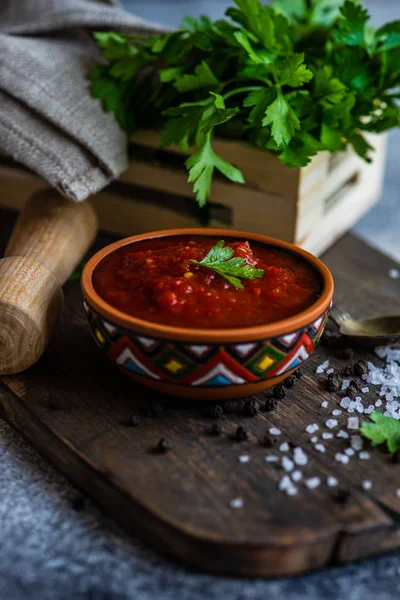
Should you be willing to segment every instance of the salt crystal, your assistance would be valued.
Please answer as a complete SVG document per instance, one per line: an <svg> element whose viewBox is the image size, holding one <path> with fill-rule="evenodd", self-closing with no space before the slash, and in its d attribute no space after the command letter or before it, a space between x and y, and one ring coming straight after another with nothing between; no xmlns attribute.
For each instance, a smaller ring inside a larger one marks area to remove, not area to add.
<svg viewBox="0 0 400 600"><path fill-rule="evenodd" d="M324 432L323 434L322 432L322 437L324 440L328 440L333 438L334 437L333 433L328 432Z"/></svg>
<svg viewBox="0 0 400 600"><path fill-rule="evenodd" d="M362 488L365 490L370 490L372 487L372 482L369 480L364 480L362 483Z"/></svg>
<svg viewBox="0 0 400 600"><path fill-rule="evenodd" d="M344 379L341 388L342 391L346 390L349 386L350 384L350 380L348 379Z"/></svg>
<svg viewBox="0 0 400 600"><path fill-rule="evenodd" d="M348 419L347 428L350 429L358 429L359 427L359 421L358 417L349 417Z"/></svg>
<svg viewBox="0 0 400 600"><path fill-rule="evenodd" d="M319 426L318 425L314 423L307 426L305 430L307 433L312 434L318 430L319 428Z"/></svg>
<svg viewBox="0 0 400 600"><path fill-rule="evenodd" d="M388 274L391 279L398 279L400 277L400 273L398 269L393 268L389 270Z"/></svg>
<svg viewBox="0 0 400 600"><path fill-rule="evenodd" d="M358 404L356 407L357 412L361 414L365 413L364 412L364 406L362 404Z"/></svg>
<svg viewBox="0 0 400 600"><path fill-rule="evenodd" d="M370 455L367 451L363 451L358 453L360 454L358 455L361 460L368 460L370 459Z"/></svg>
<svg viewBox="0 0 400 600"><path fill-rule="evenodd" d="M295 447L294 450L294 456L293 458L296 465L301 466L305 465L308 463L308 459L306 455L301 447Z"/></svg>
<svg viewBox="0 0 400 600"><path fill-rule="evenodd" d="M313 436L310 441L314 444L316 444L318 442L318 438L317 436Z"/></svg>
<svg viewBox="0 0 400 600"><path fill-rule="evenodd" d="M318 487L320 484L321 483L319 478L318 477L314 477L305 481L306 486L310 489L314 489Z"/></svg>
<svg viewBox="0 0 400 600"><path fill-rule="evenodd" d="M335 419L328 419L325 424L329 429L332 429L338 425L338 421Z"/></svg>
<svg viewBox="0 0 400 600"><path fill-rule="evenodd" d="M302 473L300 470L296 470L292 472L291 475L292 480L296 482L300 481L302 478Z"/></svg>
<svg viewBox="0 0 400 600"><path fill-rule="evenodd" d="M292 486L292 483L289 476L288 475L284 475L280 481L278 485L279 490L283 491L287 489L288 487Z"/></svg>
<svg viewBox="0 0 400 600"><path fill-rule="evenodd" d="M350 457L354 455L355 454L355 450L352 448L346 448L344 451L346 455Z"/></svg>
<svg viewBox="0 0 400 600"><path fill-rule="evenodd" d="M342 462L340 463L347 464L349 461L349 457L346 455L342 453L336 453L334 457L334 459L338 462Z"/></svg>
<svg viewBox="0 0 400 600"><path fill-rule="evenodd" d="M343 397L341 400L340 405L342 408L347 409L348 409L351 399L348 397Z"/></svg>
<svg viewBox="0 0 400 600"><path fill-rule="evenodd" d="M346 431L342 430L341 430L337 433L336 437L341 438L342 438L346 439L350 437L348 433Z"/></svg>
<svg viewBox="0 0 400 600"><path fill-rule="evenodd" d="M383 400L379 399L375 402L375 407L380 407L382 405L382 401Z"/></svg>
<svg viewBox="0 0 400 600"><path fill-rule="evenodd" d="M318 366L316 370L317 375L318 374L322 373L326 370L329 365L329 359L323 363Z"/></svg>
<svg viewBox="0 0 400 600"><path fill-rule="evenodd" d="M338 409L336 409L332 411L332 415L334 416L338 416L342 414L342 411Z"/></svg>
<svg viewBox="0 0 400 600"><path fill-rule="evenodd" d="M399 487L396 491L396 495L399 499L400 497L400 489Z"/></svg>
<svg viewBox="0 0 400 600"><path fill-rule="evenodd" d="M244 504L244 503L243 499L238 497L231 500L230 503L231 508L242 508Z"/></svg>
<svg viewBox="0 0 400 600"><path fill-rule="evenodd" d="M298 491L298 488L295 486L293 485L286 490L286 494L289 496L293 496L297 495Z"/></svg>
<svg viewBox="0 0 400 600"><path fill-rule="evenodd" d="M362 436L355 435L353 436L351 436L351 446L354 450L358 451L362 450L363 446L363 441L361 437Z"/></svg>
<svg viewBox="0 0 400 600"><path fill-rule="evenodd" d="M330 487L334 487L338 485L338 479L333 476L328 476L327 481L327 485Z"/></svg>
<svg viewBox="0 0 400 600"><path fill-rule="evenodd" d="M368 415L372 413L375 409L376 408L372 405L370 405L364 410L364 414L367 414Z"/></svg>
<svg viewBox="0 0 400 600"><path fill-rule="evenodd" d="M324 453L325 451L325 446L322 444L316 444L315 446L315 450L317 450L319 452Z"/></svg>
<svg viewBox="0 0 400 600"><path fill-rule="evenodd" d="M240 455L238 459L240 463L248 463L250 460L250 456L246 455Z"/></svg>
<svg viewBox="0 0 400 600"><path fill-rule="evenodd" d="M290 448L288 443L287 442L283 442L285 443L280 444L279 449L282 452L287 452L289 449Z"/></svg>
<svg viewBox="0 0 400 600"><path fill-rule="evenodd" d="M285 470L285 471L289 472L293 470L294 466L294 463L289 457L285 456L282 459L282 465Z"/></svg>
<svg viewBox="0 0 400 600"><path fill-rule="evenodd" d="M327 402L326 400L322 402L321 405L322 408L327 408L329 404L328 401Z"/></svg>
<svg viewBox="0 0 400 600"><path fill-rule="evenodd" d="M269 455L270 456L265 456L265 461L270 463L277 462L279 460L277 456Z"/></svg>
<svg viewBox="0 0 400 600"><path fill-rule="evenodd" d="M269 430L269 433L272 435L279 435L281 434L281 430L279 430L279 429L275 427L271 427Z"/></svg>
<svg viewBox="0 0 400 600"><path fill-rule="evenodd" d="M333 373L334 373L334 369L332 368L328 369L326 372L326 374L329 375Z"/></svg>
<svg viewBox="0 0 400 600"><path fill-rule="evenodd" d="M362 393L367 393L369 392L369 388L367 387L365 387L361 389Z"/></svg>

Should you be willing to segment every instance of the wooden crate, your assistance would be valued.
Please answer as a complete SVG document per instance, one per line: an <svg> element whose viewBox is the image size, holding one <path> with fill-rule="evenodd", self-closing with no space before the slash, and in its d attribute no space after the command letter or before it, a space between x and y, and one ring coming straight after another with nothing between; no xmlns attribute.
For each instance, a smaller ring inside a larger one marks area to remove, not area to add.
<svg viewBox="0 0 400 600"><path fill-rule="evenodd" d="M217 153L240 168L246 180L246 185L233 184L222 176L215 176L212 193L206 212L198 210L183 164L186 158L176 149L159 149L157 133L144 131L136 134L130 145L130 160L128 169L119 180L91 199L99 215L101 228L125 235L160 229L195 226L200 223L256 232L293 242L317 255L325 250L357 221L379 198L382 188L385 158L386 136L371 136L370 141L376 150L373 163L368 165L351 151L333 154L325 152L318 154L307 167L292 169L285 166L273 155L260 151L245 143L218 139L213 142ZM40 178L7 158L0 161L0 205L7 207L20 207L28 195L45 184Z"/></svg>

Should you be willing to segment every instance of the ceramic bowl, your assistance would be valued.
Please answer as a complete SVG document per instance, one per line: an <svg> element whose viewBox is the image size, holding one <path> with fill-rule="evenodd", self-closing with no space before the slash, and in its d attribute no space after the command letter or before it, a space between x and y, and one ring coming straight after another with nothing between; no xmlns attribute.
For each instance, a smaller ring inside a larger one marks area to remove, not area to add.
<svg viewBox="0 0 400 600"><path fill-rule="evenodd" d="M82 286L85 310L97 345L123 372L144 385L170 395L201 400L223 400L250 395L277 384L297 369L310 355L322 334L332 301L333 291L333 279L327 267L319 260L305 251L291 244L261 235L222 229L199 229L169 230L149 233L122 239L102 249L89 260L82 275ZM109 254L121 247L141 240L178 235L212 236L227 240L232 237L271 245L288 251L302 257L320 273L323 291L317 301L304 311L292 317L270 324L252 327L215 330L181 328L163 325L135 318L119 311L104 301L96 292L93 286L93 273L99 263Z"/></svg>

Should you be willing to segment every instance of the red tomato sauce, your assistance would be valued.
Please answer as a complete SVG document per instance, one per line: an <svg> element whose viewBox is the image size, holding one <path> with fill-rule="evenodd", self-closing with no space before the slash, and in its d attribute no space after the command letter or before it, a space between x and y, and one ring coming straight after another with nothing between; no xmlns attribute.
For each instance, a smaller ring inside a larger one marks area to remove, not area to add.
<svg viewBox="0 0 400 600"><path fill-rule="evenodd" d="M220 275L207 268L190 263L190 259L201 261L220 239L203 236L175 236L141 241L120 248L106 257L97 267L93 276L94 287L102 299L115 308L129 315L145 320L172 326L191 328L230 328L254 326L271 323L294 315L304 310L316 301L321 291L321 280L319 275L306 261L292 253L270 246L227 238L225 244L234 250L233 257L243 257L247 263L264 270L263 278L251 280L241 279L244 289L238 289Z"/></svg>

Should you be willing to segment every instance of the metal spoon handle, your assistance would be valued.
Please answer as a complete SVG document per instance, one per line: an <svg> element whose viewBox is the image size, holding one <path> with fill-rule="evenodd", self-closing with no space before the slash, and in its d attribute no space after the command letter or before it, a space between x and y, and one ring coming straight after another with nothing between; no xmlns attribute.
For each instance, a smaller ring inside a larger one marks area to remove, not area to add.
<svg viewBox="0 0 400 600"><path fill-rule="evenodd" d="M350 314L342 310L336 305L334 305L331 310L330 315L330 316L337 326L340 327L344 322L348 320L352 320L352 318Z"/></svg>

